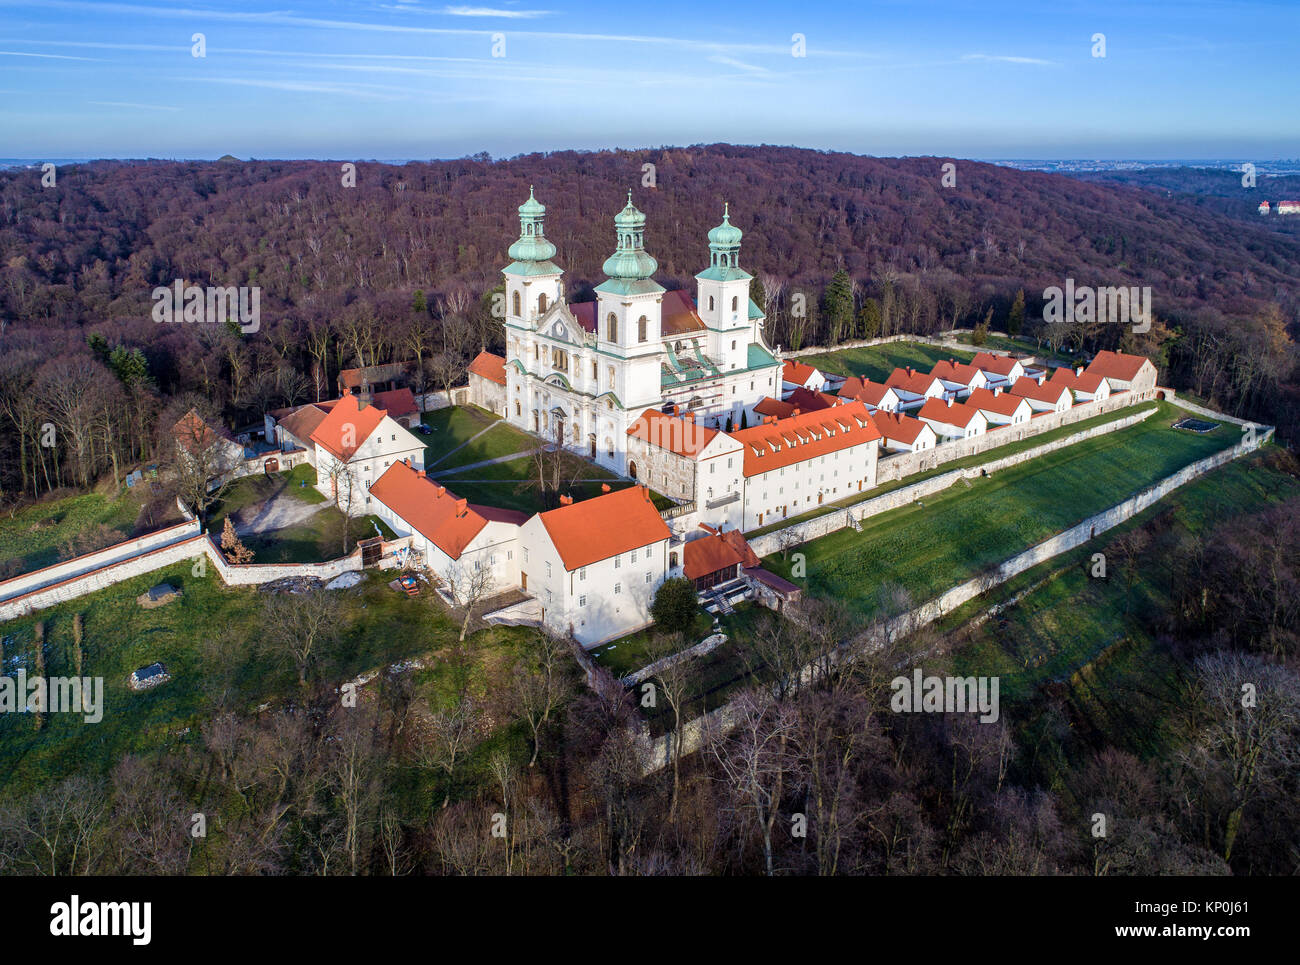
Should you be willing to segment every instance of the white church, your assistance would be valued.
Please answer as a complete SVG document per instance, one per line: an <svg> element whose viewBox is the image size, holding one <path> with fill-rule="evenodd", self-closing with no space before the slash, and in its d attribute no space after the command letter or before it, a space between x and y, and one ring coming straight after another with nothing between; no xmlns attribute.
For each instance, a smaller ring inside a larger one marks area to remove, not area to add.
<svg viewBox="0 0 1300 965"><path fill-rule="evenodd" d="M722 223L709 232L710 266L698 274L696 292L667 290L652 278L659 264L644 248L645 215L632 204L630 191L626 207L614 218L617 248L602 266L607 279L596 288L597 301L571 304L566 302L554 245L543 236L545 208L531 194L519 210L521 234L507 251L512 261L503 271L506 297L505 417L511 424L554 441L558 436L565 446L620 474L635 475L637 467L627 465L628 429L647 408L681 412L698 425L727 430L757 423L754 406L766 397L781 397L781 362L763 338L764 315L749 297L750 275L738 266L741 231L730 223L725 209Z"/></svg>

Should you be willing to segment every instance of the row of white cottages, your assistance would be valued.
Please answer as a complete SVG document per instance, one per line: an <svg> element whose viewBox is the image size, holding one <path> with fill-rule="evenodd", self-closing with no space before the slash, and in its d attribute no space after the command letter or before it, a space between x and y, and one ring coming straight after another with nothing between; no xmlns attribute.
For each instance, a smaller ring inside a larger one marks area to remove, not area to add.
<svg viewBox="0 0 1300 965"><path fill-rule="evenodd" d="M554 632L571 632L583 645L594 645L647 625L652 596L664 580L684 573L683 547L652 502L649 488L695 506L694 519L707 528L687 533L687 538L732 530L748 532L875 488L879 451L910 450L985 432L990 425L1013 425L1040 412L1064 411L1075 399L1102 398L1110 391L1154 388L1155 370L1146 359L1103 352L1086 372L1025 373L1017 361L995 356L979 357L969 366L943 362L928 376L898 369L883 386L850 379L836 398L801 385L787 400L773 400L761 424L729 433L695 424L690 415L645 410L628 431L628 472L640 484L533 515L470 503L423 473L423 442L380 409L348 396L331 405L309 434L318 470L318 488L334 499L329 465L344 459L365 485L352 511L378 515L400 536L410 536L433 573L453 584L485 571L497 591L519 588L537 600L544 624Z"/></svg>

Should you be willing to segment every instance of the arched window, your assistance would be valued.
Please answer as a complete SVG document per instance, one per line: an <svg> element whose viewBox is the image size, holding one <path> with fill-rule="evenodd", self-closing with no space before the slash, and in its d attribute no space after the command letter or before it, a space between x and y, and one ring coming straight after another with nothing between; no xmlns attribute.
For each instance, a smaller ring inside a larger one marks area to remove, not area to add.
<svg viewBox="0 0 1300 965"><path fill-rule="evenodd" d="M616 314L611 312L608 316L607 321L608 332L607 337L609 341L616 342L618 339L618 322Z"/></svg>
<svg viewBox="0 0 1300 965"><path fill-rule="evenodd" d="M715 301L714 296L711 295L709 298L709 310L713 311L715 307Z"/></svg>
<svg viewBox="0 0 1300 965"><path fill-rule="evenodd" d="M643 343L647 341L648 318L642 314L638 321L638 340Z"/></svg>
<svg viewBox="0 0 1300 965"><path fill-rule="evenodd" d="M637 469L636 465L634 461L630 461L628 465L628 474L630 478L635 479L637 478Z"/></svg>
<svg viewBox="0 0 1300 965"><path fill-rule="evenodd" d="M519 291L514 291L512 298L513 315L517 316L521 315L521 297Z"/></svg>
<svg viewBox="0 0 1300 965"><path fill-rule="evenodd" d="M738 310L738 296L733 296L732 300L731 309L734 312Z"/></svg>
<svg viewBox="0 0 1300 965"><path fill-rule="evenodd" d="M547 298L544 293L539 295L538 307L539 314L544 313L547 307Z"/></svg>

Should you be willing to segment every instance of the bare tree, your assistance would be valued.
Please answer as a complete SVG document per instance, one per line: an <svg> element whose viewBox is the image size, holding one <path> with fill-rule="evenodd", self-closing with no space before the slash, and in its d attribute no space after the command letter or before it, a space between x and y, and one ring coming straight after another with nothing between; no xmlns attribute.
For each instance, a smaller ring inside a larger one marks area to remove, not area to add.
<svg viewBox="0 0 1300 965"><path fill-rule="evenodd" d="M272 595L267 598L263 612L263 627L266 640L296 667L300 686L307 688L309 672L313 666L321 648L337 639L342 612L337 596L327 590L311 590L301 593Z"/></svg>
<svg viewBox="0 0 1300 965"><path fill-rule="evenodd" d="M450 799L456 766L483 735L486 725L483 714L476 702L468 698L462 698L451 709L434 712L428 719L417 746L416 754L422 766L443 772L446 783L442 807L446 808Z"/></svg>
<svg viewBox="0 0 1300 965"><path fill-rule="evenodd" d="M455 604L462 609L464 614L459 639L464 642L474 613L475 608L491 596L495 589L495 580L491 567L482 560L469 561L462 559L452 564L444 576L445 583Z"/></svg>

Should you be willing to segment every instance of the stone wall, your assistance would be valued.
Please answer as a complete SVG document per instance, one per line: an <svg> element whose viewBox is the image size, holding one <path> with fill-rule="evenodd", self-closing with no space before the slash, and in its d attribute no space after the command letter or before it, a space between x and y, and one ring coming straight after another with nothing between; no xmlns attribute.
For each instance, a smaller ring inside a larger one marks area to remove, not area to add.
<svg viewBox="0 0 1300 965"><path fill-rule="evenodd" d="M993 573L960 584L938 597L890 621L883 629L883 638L890 639L914 632L986 592L1041 563L1075 548L1143 512L1169 493L1206 473L1258 448L1269 441L1273 434L1273 427L1261 427L1261 431L1229 448L1191 464L1127 500L1107 509L1003 562ZM737 715L733 701L683 725L682 754L687 755L701 749L714 736L727 733ZM673 736L671 732L652 740L644 727L639 735L647 774L663 768L671 761ZM842 654L850 658L877 645L882 635L880 631L870 631L849 642ZM806 681L814 674L814 665L809 665L798 676ZM1206 413L1220 418L1217 413Z"/></svg>
<svg viewBox="0 0 1300 965"><path fill-rule="evenodd" d="M973 478L998 471L1100 435L1125 429L1152 416L1155 410L1148 409L1065 437L973 466L926 478L916 483L791 526L749 540L751 546L760 557L779 551L791 541L801 543L824 536L878 514L901 507L949 487L964 478ZM911 459L940 453L952 446L959 454L941 457L934 465L965 457L967 444L981 442L990 437L985 436L940 446L934 450L881 460L878 465L883 468L897 458ZM878 481L897 478L884 475L878 471ZM1098 414L1098 409L1089 409L1089 416ZM1047 416L1042 421L1054 420L1057 416Z"/></svg>
<svg viewBox="0 0 1300 965"><path fill-rule="evenodd" d="M288 577L316 577L326 582L343 573L362 570L360 549L336 560L318 564L229 564L210 535L193 532L167 544L140 552L129 558L107 557L96 567L77 571L60 579L42 576L67 564L28 574L17 579L34 578L35 589L0 600L0 621L14 619L105 588L118 583L186 561L195 563L197 576L211 566L226 584L232 586L258 585ZM380 568L393 565L391 551L409 543L409 537L383 543L385 557ZM197 569L201 557L204 570Z"/></svg>

